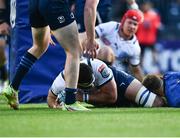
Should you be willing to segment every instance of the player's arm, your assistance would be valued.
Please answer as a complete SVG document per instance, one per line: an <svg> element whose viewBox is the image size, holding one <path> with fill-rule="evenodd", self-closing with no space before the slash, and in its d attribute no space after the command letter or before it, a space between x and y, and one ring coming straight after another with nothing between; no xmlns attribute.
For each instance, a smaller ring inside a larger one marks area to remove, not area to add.
<svg viewBox="0 0 180 138"><path fill-rule="evenodd" d="M87 94L81 92L77 93L77 100L82 101L95 105L107 105L115 103L117 99L117 91L116 84L114 78L113 78L105 84L99 88L95 90L91 91Z"/></svg>
<svg viewBox="0 0 180 138"><path fill-rule="evenodd" d="M131 9L139 9L138 5L135 0L126 0L128 4L130 10Z"/></svg>
<svg viewBox="0 0 180 138"><path fill-rule="evenodd" d="M133 46L136 46L135 52L133 56L130 58L129 63L129 68L131 72L134 76L136 78L141 82L142 82L144 75L143 70L142 72L140 61L141 63L140 59L141 59L140 55L141 57L141 51L138 41L135 42L137 43Z"/></svg>
<svg viewBox="0 0 180 138"><path fill-rule="evenodd" d="M141 69L140 65L130 65L130 69L135 78L136 78L141 82L142 82L144 74L143 73L142 69Z"/></svg>
<svg viewBox="0 0 180 138"><path fill-rule="evenodd" d="M84 9L84 21L87 35L87 39L89 39L93 41L95 38L95 27L96 15L96 11L99 0L86 0L85 6Z"/></svg>
<svg viewBox="0 0 180 138"><path fill-rule="evenodd" d="M84 9L84 20L85 28L87 36L87 43L86 48L85 50L88 55L93 58L97 57L96 56L96 48L97 50L99 46L98 45L95 40L95 27L96 15L96 11L99 0L86 0L85 6Z"/></svg>

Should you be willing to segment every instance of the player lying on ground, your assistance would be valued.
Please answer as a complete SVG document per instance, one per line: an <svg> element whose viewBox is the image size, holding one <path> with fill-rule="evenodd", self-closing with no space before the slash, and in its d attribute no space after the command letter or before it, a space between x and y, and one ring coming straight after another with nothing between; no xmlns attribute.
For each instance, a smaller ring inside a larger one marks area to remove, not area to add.
<svg viewBox="0 0 180 138"><path fill-rule="evenodd" d="M163 97L166 98L167 102L167 105L171 107L180 107L180 72L168 72L163 75L163 76L156 75L150 74L152 75L147 75L143 80L143 85L147 87L149 90L153 91L158 95Z"/></svg>
<svg viewBox="0 0 180 138"><path fill-rule="evenodd" d="M155 94L151 92L142 85L138 80L122 71L117 71L114 67L110 67L110 68L103 62L97 59L91 60L87 59L83 59L81 62L80 67L80 71L78 85L79 90L76 96L77 100L80 101L86 102L91 104L99 106L99 105L103 106L128 107L132 105L131 103L135 104L139 106L148 107L159 107L164 106L165 103L163 99ZM65 83L63 75L63 70L57 77L54 81L50 89L49 90L47 101L50 108L60 108L59 103L60 103L65 100L64 99L64 91Z"/></svg>

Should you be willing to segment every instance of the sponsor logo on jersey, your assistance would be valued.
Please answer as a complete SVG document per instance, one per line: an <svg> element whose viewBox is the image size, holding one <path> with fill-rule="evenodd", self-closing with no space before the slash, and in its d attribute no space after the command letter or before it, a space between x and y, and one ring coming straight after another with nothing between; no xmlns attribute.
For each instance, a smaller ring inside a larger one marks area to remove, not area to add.
<svg viewBox="0 0 180 138"><path fill-rule="evenodd" d="M58 19L59 23L64 23L65 21L65 17L64 16L60 16L56 19Z"/></svg>
<svg viewBox="0 0 180 138"><path fill-rule="evenodd" d="M100 72L100 74L101 74L103 78L108 78L110 74L109 70L107 69L109 68L105 68L107 67L103 64L99 67L98 72Z"/></svg>
<svg viewBox="0 0 180 138"><path fill-rule="evenodd" d="M119 86L121 87L122 86L126 84L122 82Z"/></svg>
<svg viewBox="0 0 180 138"><path fill-rule="evenodd" d="M76 17L74 15L71 11L70 17L73 19Z"/></svg>

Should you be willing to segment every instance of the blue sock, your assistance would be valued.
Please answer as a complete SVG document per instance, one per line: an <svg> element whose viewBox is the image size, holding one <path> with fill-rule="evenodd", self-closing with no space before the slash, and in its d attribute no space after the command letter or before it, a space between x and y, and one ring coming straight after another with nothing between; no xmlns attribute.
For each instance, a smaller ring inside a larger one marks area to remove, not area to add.
<svg viewBox="0 0 180 138"><path fill-rule="evenodd" d="M72 104L76 102L76 95L77 89L71 88L65 88L66 93L65 100L65 104L68 104L66 105L71 104Z"/></svg>
<svg viewBox="0 0 180 138"><path fill-rule="evenodd" d="M13 79L11 84L10 84L12 88L15 88L13 89L18 90L20 84L24 77L31 68L33 64L34 64L37 59L37 58L28 52L21 58L21 60L18 67L15 75Z"/></svg>

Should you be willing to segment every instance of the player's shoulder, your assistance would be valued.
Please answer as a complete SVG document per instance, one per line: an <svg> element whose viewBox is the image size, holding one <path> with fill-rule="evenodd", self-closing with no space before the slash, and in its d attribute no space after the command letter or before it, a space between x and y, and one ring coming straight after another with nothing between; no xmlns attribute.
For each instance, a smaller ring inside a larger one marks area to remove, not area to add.
<svg viewBox="0 0 180 138"><path fill-rule="evenodd" d="M96 59L85 58L87 57L82 57L80 63L84 63L92 67L93 68L98 66L102 66L100 65L105 64L104 62L100 60L95 58Z"/></svg>
<svg viewBox="0 0 180 138"><path fill-rule="evenodd" d="M114 21L110 21L105 23L100 24L101 28L104 27L104 29L109 30L118 30L119 28L120 23Z"/></svg>
<svg viewBox="0 0 180 138"><path fill-rule="evenodd" d="M107 66L104 62L98 59L92 59L94 60L90 59L91 65L92 67L96 67L97 68L103 65L103 66Z"/></svg>
<svg viewBox="0 0 180 138"><path fill-rule="evenodd" d="M108 22L109 27L115 30L118 30L120 25L120 23L115 21L112 21Z"/></svg>

